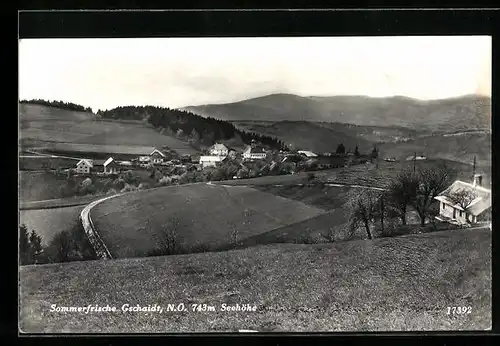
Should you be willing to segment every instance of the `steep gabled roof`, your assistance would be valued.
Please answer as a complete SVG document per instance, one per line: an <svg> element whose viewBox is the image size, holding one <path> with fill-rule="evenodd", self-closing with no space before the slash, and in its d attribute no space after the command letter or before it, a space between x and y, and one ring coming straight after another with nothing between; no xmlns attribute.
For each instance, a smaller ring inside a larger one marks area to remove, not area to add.
<svg viewBox="0 0 500 346"><path fill-rule="evenodd" d="M115 161L114 160L112 157L109 157L104 163L103 165L106 167L107 166L111 163Z"/></svg>
<svg viewBox="0 0 500 346"><path fill-rule="evenodd" d="M435 199L442 202L452 206L460 210L464 210L460 206L455 204L450 198L454 193L464 190L474 193L477 197L473 200L468 209L468 212L476 216L480 214L486 210L491 207L492 203L491 196L491 190L485 188L481 186L474 186L473 184L465 182L457 180L438 195Z"/></svg>
<svg viewBox="0 0 500 346"><path fill-rule="evenodd" d="M155 149L148 155L150 156L154 154L155 152L159 154L163 157L165 157L165 156L162 152L157 149Z"/></svg>
<svg viewBox="0 0 500 346"><path fill-rule="evenodd" d="M85 163L87 166L92 167L93 167L93 164L91 160L83 159L81 160L77 163L77 166L81 164L81 163Z"/></svg>
<svg viewBox="0 0 500 346"><path fill-rule="evenodd" d="M215 143L211 148L211 150L229 150L229 148L225 145L221 143Z"/></svg>

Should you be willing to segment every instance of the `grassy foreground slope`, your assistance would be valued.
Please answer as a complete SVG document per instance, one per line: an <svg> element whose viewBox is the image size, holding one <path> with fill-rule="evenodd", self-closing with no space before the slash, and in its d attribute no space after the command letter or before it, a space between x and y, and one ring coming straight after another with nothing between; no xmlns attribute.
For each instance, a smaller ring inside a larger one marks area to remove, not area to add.
<svg viewBox="0 0 500 346"><path fill-rule="evenodd" d="M323 210L295 201L256 190L250 187L211 185L203 183L192 184L159 188L131 193L104 201L92 209L91 217L96 228L112 255L117 258L143 256L158 245L158 238L162 230L171 226L171 218L177 219L179 223L176 229L178 243L188 251L196 246L216 247L226 245L234 240L233 234L237 233L238 240L322 214Z"/></svg>
<svg viewBox="0 0 500 346"><path fill-rule="evenodd" d="M491 231L450 231L369 241L356 241L319 245L272 245L225 252L107 261L99 261L20 267L20 328L25 332L209 332L236 331L240 329L255 329L261 331L342 331L483 330L491 327ZM120 310L122 304L157 304L165 306L184 302L190 311L154 313L64 313L48 312L52 303L61 306L111 305ZM240 303L256 304L257 312L192 312L191 303L215 305ZM447 316L447 306L472 306L470 315Z"/></svg>

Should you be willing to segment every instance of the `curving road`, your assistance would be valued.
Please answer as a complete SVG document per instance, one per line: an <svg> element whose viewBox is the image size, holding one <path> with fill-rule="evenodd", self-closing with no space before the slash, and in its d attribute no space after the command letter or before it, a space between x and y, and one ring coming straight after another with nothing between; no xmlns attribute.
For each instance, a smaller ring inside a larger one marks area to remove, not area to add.
<svg viewBox="0 0 500 346"><path fill-rule="evenodd" d="M90 212L93 207L102 202L111 198L117 197L123 194L115 194L117 195L108 196L97 200L92 202L85 207L80 214L80 218L81 222L86 234L98 257L102 259L112 259L111 254L105 244L102 240L99 235L96 231L92 221L90 217Z"/></svg>

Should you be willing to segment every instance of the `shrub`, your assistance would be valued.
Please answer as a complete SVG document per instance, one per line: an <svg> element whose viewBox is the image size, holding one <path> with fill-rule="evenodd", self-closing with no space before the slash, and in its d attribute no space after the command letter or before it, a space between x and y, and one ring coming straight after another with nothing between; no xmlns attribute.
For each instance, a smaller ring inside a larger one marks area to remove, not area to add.
<svg viewBox="0 0 500 346"><path fill-rule="evenodd" d="M172 183L172 181L171 177L167 176L163 176L159 181L160 184L163 185L168 185Z"/></svg>
<svg viewBox="0 0 500 346"><path fill-rule="evenodd" d="M88 186L92 185L92 180L89 178L84 179L81 183L81 187L84 188Z"/></svg>
<svg viewBox="0 0 500 346"><path fill-rule="evenodd" d="M171 217L166 225L160 233L156 236L158 244L156 248L149 252L150 255L154 255L158 256L163 255L171 255L180 253L180 248L178 240L178 233L179 222L177 218Z"/></svg>
<svg viewBox="0 0 500 346"><path fill-rule="evenodd" d="M108 195L113 195L118 193L118 191L113 188L109 189L106 193Z"/></svg>
<svg viewBox="0 0 500 346"><path fill-rule="evenodd" d="M117 190L121 190L125 187L126 183L122 178L118 178L113 181L113 188Z"/></svg>
<svg viewBox="0 0 500 346"><path fill-rule="evenodd" d="M127 183L121 191L123 194L123 192L127 192L136 191L137 189L137 187L133 185Z"/></svg>
<svg viewBox="0 0 500 346"><path fill-rule="evenodd" d="M149 187L151 186L147 183L140 183L138 187L136 188L139 190L143 190L151 188Z"/></svg>

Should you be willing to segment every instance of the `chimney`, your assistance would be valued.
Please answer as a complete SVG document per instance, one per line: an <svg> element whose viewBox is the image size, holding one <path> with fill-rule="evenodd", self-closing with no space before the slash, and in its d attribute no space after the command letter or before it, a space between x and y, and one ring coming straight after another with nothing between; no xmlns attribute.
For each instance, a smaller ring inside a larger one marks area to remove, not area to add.
<svg viewBox="0 0 500 346"><path fill-rule="evenodd" d="M482 185L482 175L478 174L475 174L474 177L473 185L474 187L479 186L481 187Z"/></svg>

